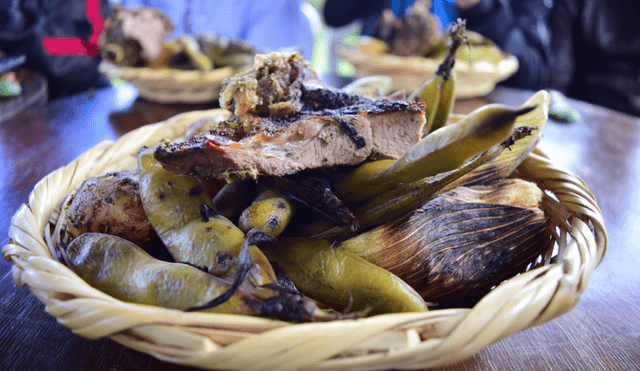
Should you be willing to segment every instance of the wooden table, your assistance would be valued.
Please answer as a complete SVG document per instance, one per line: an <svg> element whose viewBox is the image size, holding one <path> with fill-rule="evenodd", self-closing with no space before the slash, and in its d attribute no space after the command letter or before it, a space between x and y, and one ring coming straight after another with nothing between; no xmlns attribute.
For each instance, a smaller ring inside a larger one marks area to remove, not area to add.
<svg viewBox="0 0 640 371"><path fill-rule="evenodd" d="M48 98L48 83L45 76L42 73L30 70L24 67L18 67L14 71L22 89L21 95L13 97L0 97L0 123L13 117L31 107L42 106L46 105Z"/></svg>
<svg viewBox="0 0 640 371"><path fill-rule="evenodd" d="M609 235L609 249L603 262L596 270L579 304L570 312L546 324L523 331L490 346L466 361L436 370L640 370L640 248L640 146L640 119L581 102L569 101L582 114L582 121L573 124L547 123L540 147L555 161L584 179L594 194L604 215ZM57 168L67 164L84 151L105 139L113 139L141 125L158 121L187 110L209 108L205 106L161 105L137 99L135 92L128 84L54 102L45 107L31 109L0 125L0 153L4 161L0 169L0 226L2 246L6 243L11 217L21 204L27 202L29 193L38 180ZM104 371L145 370L186 370L190 368L171 365L124 347L108 339L90 341L75 335L44 312L44 305L34 297L26 287L16 288L11 276L11 264L2 260L0 269L0 370L81 370ZM457 102L455 112L465 113L490 102L499 102L518 107L532 92L499 88L485 98Z"/></svg>

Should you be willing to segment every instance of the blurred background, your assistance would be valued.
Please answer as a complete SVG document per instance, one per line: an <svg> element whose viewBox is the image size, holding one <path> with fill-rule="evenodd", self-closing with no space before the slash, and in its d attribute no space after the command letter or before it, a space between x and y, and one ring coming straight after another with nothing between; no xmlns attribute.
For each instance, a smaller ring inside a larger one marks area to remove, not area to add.
<svg viewBox="0 0 640 371"><path fill-rule="evenodd" d="M458 63L469 62L476 76L490 65L473 63L488 60L500 72L499 62L511 55L517 60L517 69L493 78L493 83L527 89L551 89L568 96L635 115L640 115L640 27L636 21L640 15L639 2L607 2L603 0L381 0L365 1L343 0L276 0L272 1L230 0L209 1L187 0L76 0L70 1L0 0L0 51L4 57L27 57L21 64L43 77L49 99L56 99L109 85L109 75L98 71L98 66L106 54L99 37L109 28L103 23L116 8L149 7L163 11L173 26L161 32L145 23L143 17L136 20L136 26L111 38L137 32L143 55L154 40L170 40L186 35L196 36L206 34L245 41L259 52L282 50L296 50L309 60L318 73L334 85L344 85L354 78L375 72L374 66L388 60L389 55L406 58L395 60L398 75L411 69L410 58L441 59L446 41L444 34L448 25L459 17L465 20L467 29L475 33L464 55L458 56ZM19 95L16 75L3 76L0 92L6 97ZM3 74L16 67L3 58ZM357 65L352 59L363 55L368 63ZM338 51L350 46L361 49L348 49L347 58ZM485 51L488 44L505 54Z"/></svg>

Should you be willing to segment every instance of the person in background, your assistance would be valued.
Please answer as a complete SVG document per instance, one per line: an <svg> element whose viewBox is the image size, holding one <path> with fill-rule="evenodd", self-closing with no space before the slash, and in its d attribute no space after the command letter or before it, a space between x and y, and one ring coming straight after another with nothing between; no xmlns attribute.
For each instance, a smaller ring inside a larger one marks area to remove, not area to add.
<svg viewBox="0 0 640 371"><path fill-rule="evenodd" d="M551 61L551 33L548 20L552 8L553 0L519 0L514 1L502 0L457 0L458 14L461 19L466 19L467 29L477 32L493 41L504 51L517 57L519 64L518 72L502 83L504 85L535 90L547 88L549 79L549 69Z"/></svg>
<svg viewBox="0 0 640 371"><path fill-rule="evenodd" d="M479 33L493 40L503 50L516 56L519 61L519 71L501 84L526 89L551 89L560 91L570 97L601 105L640 117L640 22L640 1L576 0L456 0L457 16L466 20L468 29ZM324 18L329 27L341 27L357 19L363 23L363 34L370 34L382 10L394 3L404 9L413 1L374 0L369 2L353 0L326 0Z"/></svg>
<svg viewBox="0 0 640 371"><path fill-rule="evenodd" d="M467 19L467 27L492 39L504 50L517 56L521 64L518 73L504 83L513 86L532 89L548 89L557 90L570 97L635 115L640 117L640 23L640 3L636 1L575 0L522 0L518 1L496 0L458 0L459 16Z"/></svg>
<svg viewBox="0 0 640 371"><path fill-rule="evenodd" d="M94 10L102 13L103 20L109 13L110 9L109 1L91 0L53 0L47 1L25 0L0 0L0 49L6 56L26 55L26 61L24 66L31 70L41 72L47 79L49 100L52 100L83 92L89 89L107 86L109 81L100 75L98 68L101 59L96 45L91 43L95 26L88 17L85 5L87 1L92 1L97 6ZM77 38L79 50L47 49L45 40L67 39Z"/></svg>
<svg viewBox="0 0 640 371"><path fill-rule="evenodd" d="M640 22L640 1L570 0L555 0L549 20L552 34L551 42L553 53L549 86L565 93L567 96L604 106L640 117Z"/></svg>
<svg viewBox="0 0 640 371"><path fill-rule="evenodd" d="M355 21L360 21L362 25L361 35L372 35L379 19L384 9L391 9L393 13L396 17L402 17L407 9L414 4L414 0L373 0L369 1L347 0L326 0L323 10L323 16L326 24L330 27L337 28L345 26ZM453 0L437 0L432 2L431 10L439 19L443 29L450 23L456 19L456 8Z"/></svg>
<svg viewBox="0 0 640 371"><path fill-rule="evenodd" d="M444 28L458 17L466 20L467 29L478 32L492 40L503 50L516 56L521 64L517 73L503 84L522 88L539 89L546 85L548 78L548 67L550 59L550 35L546 23L550 9L551 0L511 1L502 0L440 0L432 2L431 11L437 15ZM383 11L390 8L396 16L402 16L408 8L414 4L414 0L375 0L366 2L354 0L327 0L324 9L324 19L329 27L341 27L355 21L362 22L362 35L371 35Z"/></svg>
<svg viewBox="0 0 640 371"><path fill-rule="evenodd" d="M242 39L257 48L266 52L284 49L300 50L304 58L309 60L313 57L314 37L309 19L302 10L302 6L305 0L275 0L265 1L243 0L219 0L214 2L201 0L172 1L168 0L122 0L117 2L128 8L146 6L161 9L172 21L176 27L173 33L167 36L170 38L184 34L196 35L206 33L232 38Z"/></svg>

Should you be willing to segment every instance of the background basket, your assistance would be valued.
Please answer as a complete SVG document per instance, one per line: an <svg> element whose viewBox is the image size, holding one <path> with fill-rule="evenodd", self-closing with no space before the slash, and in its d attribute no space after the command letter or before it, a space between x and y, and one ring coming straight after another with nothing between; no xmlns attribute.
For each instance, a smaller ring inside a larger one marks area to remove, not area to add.
<svg viewBox="0 0 640 371"><path fill-rule="evenodd" d="M209 71L193 70L184 70L165 68L135 67L120 67L108 62L104 61L99 64L99 72L110 78L117 77L132 84L145 99L161 103L204 103L218 101L222 81L234 73L234 69L230 67L217 68Z"/></svg>
<svg viewBox="0 0 640 371"><path fill-rule="evenodd" d="M39 182L31 193L28 205L23 205L13 217L9 243L3 247L3 255L13 262L12 275L17 286L26 285L45 305L46 312L77 334L87 338L108 337L119 343L169 362L210 369L256 370L404 369L439 366L466 359L490 344L521 330L544 323L570 310L578 301L593 271L602 259L606 250L607 238L602 217L594 198L583 181L573 174L557 167L542 153L534 150L519 168L519 176L534 181L549 194L542 204L556 230L557 255L532 269L500 284L472 308L453 308L420 313L387 314L362 319L320 323L295 324L247 316L188 312L122 302L91 287L58 260L46 240L60 202L88 176L136 167L136 153L142 145L156 145L161 138L179 138L187 127L196 120L220 114L221 109L180 114L162 123L145 126L129 133L114 142L104 142L90 149L67 166L54 171Z"/></svg>
<svg viewBox="0 0 640 371"><path fill-rule="evenodd" d="M368 52L359 46L353 46L339 45L336 50L336 55L354 65L356 77L361 77L375 75L387 75L393 79L392 90L404 90L409 93L413 92L424 80L432 76L437 70L441 60L419 57L405 57L384 53L378 53ZM456 58L455 69L457 75L456 86L456 98L471 98L485 95L492 91L498 83L513 75L518 69L518 60L514 55L506 54L504 59L500 60L497 64L487 61L475 61L471 62Z"/></svg>

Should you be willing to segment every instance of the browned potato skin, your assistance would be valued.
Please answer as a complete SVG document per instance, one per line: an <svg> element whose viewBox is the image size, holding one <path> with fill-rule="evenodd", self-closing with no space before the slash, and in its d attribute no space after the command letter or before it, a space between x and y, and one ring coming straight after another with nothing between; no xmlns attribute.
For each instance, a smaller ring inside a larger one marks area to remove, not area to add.
<svg viewBox="0 0 640 371"><path fill-rule="evenodd" d="M146 215L139 194L139 188L137 171L123 171L115 173L109 173L90 178L83 182L69 201L66 208L66 219L68 229L73 238L85 233L93 232L114 235L134 243L147 251L159 240Z"/></svg>

